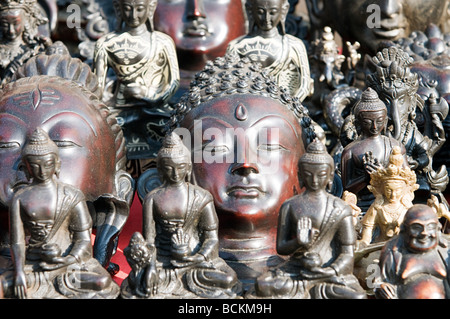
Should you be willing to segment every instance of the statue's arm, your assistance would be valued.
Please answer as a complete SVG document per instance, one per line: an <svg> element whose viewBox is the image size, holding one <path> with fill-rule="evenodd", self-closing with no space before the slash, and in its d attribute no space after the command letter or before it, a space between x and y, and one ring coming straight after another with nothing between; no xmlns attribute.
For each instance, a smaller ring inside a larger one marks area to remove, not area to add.
<svg viewBox="0 0 450 319"><path fill-rule="evenodd" d="M23 224L21 217L20 206L20 200L14 196L10 209L10 238L11 252L14 265L15 274L14 281L14 288L16 297L21 298L26 298L26 291L27 287L24 269L25 261L25 234Z"/></svg>
<svg viewBox="0 0 450 319"><path fill-rule="evenodd" d="M362 230L361 236L361 240L360 240L363 244L368 245L371 243L372 239L373 231L375 224L376 217L377 211L373 204L371 205L361 221L363 229Z"/></svg>
<svg viewBox="0 0 450 319"><path fill-rule="evenodd" d="M90 215L89 210L85 201L81 201L73 208L72 213L73 218L70 227L72 234L72 247L69 256L73 256L78 262L83 261L89 260L92 256L91 232L92 226L92 220Z"/></svg>
<svg viewBox="0 0 450 319"><path fill-rule="evenodd" d="M290 227L289 225L290 205L285 202L280 209L277 232L277 252L282 255L289 255L295 252L299 248L299 244L297 239L297 235L291 236Z"/></svg>
<svg viewBox="0 0 450 319"><path fill-rule="evenodd" d="M355 165L353 165L352 152L349 150L344 150L343 154L342 152L341 163L342 168L341 170L342 180L344 189L349 191L355 194L357 194L364 188L366 184L365 182L367 177L366 174L356 175L355 172Z"/></svg>
<svg viewBox="0 0 450 319"><path fill-rule="evenodd" d="M108 56L105 48L104 47L104 41L101 39L96 42L94 53L93 64L93 70L96 75L97 75L98 79L99 87L103 90L105 88L108 69Z"/></svg>
<svg viewBox="0 0 450 319"><path fill-rule="evenodd" d="M210 201L204 208L202 212L202 220L203 236L202 240L203 240L200 250L197 252L200 254L207 260L214 259L218 254L218 245L219 241L218 236L218 220L213 201Z"/></svg>
<svg viewBox="0 0 450 319"><path fill-rule="evenodd" d="M339 252L337 257L330 266L330 267L334 269L337 275L343 274L347 274L352 273L354 261L354 246L356 242L356 233L354 229L352 216L351 216L349 211L348 216L344 217L340 223L338 231L336 235L340 245Z"/></svg>

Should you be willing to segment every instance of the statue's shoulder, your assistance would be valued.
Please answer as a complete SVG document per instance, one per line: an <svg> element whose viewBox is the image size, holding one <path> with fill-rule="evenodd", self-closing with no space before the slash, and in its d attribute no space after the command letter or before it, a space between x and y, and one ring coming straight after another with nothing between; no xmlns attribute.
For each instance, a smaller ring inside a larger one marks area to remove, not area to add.
<svg viewBox="0 0 450 319"><path fill-rule="evenodd" d="M343 217L352 216L353 212L351 208L345 201L338 197L331 195L329 195L333 205L334 210L335 210L340 213L338 214Z"/></svg>
<svg viewBox="0 0 450 319"><path fill-rule="evenodd" d="M213 197L211 193L203 188L200 187L200 186L193 184L189 184L189 187L191 191L193 191L196 196L201 198L206 202L208 202L213 201Z"/></svg>

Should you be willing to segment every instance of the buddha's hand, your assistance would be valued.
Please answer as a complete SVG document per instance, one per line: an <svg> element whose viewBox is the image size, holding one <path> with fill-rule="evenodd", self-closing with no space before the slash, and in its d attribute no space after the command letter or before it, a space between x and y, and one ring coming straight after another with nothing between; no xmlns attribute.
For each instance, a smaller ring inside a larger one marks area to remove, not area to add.
<svg viewBox="0 0 450 319"><path fill-rule="evenodd" d="M47 270L54 270L71 265L72 264L77 263L77 259L72 255L68 255L64 257L53 257L52 261L50 262L44 261L39 264L42 269Z"/></svg>
<svg viewBox="0 0 450 319"><path fill-rule="evenodd" d="M158 278L156 266L154 264L148 265L145 270L144 281L144 294L146 297L151 296L157 295L158 291Z"/></svg>
<svg viewBox="0 0 450 319"><path fill-rule="evenodd" d="M372 152L370 151L369 151L365 153L363 157L363 163L365 171L370 175L371 174L378 170L381 166L377 158L374 157Z"/></svg>
<svg viewBox="0 0 450 319"><path fill-rule="evenodd" d="M310 247L317 237L319 233L319 231L318 230L313 228L311 219L308 217L302 217L298 220L297 225L297 240L300 246L306 247Z"/></svg>
<svg viewBox="0 0 450 319"><path fill-rule="evenodd" d="M24 272L23 271L19 271L15 273L14 282L14 294L16 298L21 299L26 299L27 297L27 290L26 277Z"/></svg>
<svg viewBox="0 0 450 319"><path fill-rule="evenodd" d="M147 94L147 89L143 86L137 83L129 83L124 89L123 94L125 98L129 98L136 99L140 100L146 98Z"/></svg>
<svg viewBox="0 0 450 319"><path fill-rule="evenodd" d="M378 286L380 287L375 288L375 291L377 298L386 299L398 299L396 288L395 286L389 283L382 283Z"/></svg>
<svg viewBox="0 0 450 319"><path fill-rule="evenodd" d="M182 228L178 227L175 231L171 238L172 244L172 255L177 259L178 259L182 260L185 256L189 255L189 237L187 233L186 235Z"/></svg>

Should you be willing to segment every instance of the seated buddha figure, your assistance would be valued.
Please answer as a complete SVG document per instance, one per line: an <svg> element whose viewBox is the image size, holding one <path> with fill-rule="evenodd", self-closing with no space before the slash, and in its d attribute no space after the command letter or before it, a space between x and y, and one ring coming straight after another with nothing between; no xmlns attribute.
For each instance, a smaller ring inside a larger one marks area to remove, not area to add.
<svg viewBox="0 0 450 319"><path fill-rule="evenodd" d="M329 193L327 189L333 181L334 167L334 161L322 143L316 140L307 146L306 152L299 161L299 181L305 188L304 192L291 198L284 202L280 210L277 235L277 250L279 254L289 256L284 262L256 279L253 295L257 297L274 298L283 298L316 299L323 298L340 299L344 298L355 299L366 298L365 293L352 273L353 267L353 248L356 241L356 234L353 222L352 209L341 199Z"/></svg>
<svg viewBox="0 0 450 319"><path fill-rule="evenodd" d="M100 38L96 43L94 55L94 73L99 77L99 86L106 91L102 98L116 111L127 141L128 159L155 157L163 136L160 121L166 121L170 111L167 107L167 102L179 87L179 72L176 52L173 40L166 34L153 29L153 15L157 5L157 0L115 0L114 4L118 22L116 30ZM114 71L115 79L113 92L108 92L108 73L110 69Z"/></svg>
<svg viewBox="0 0 450 319"><path fill-rule="evenodd" d="M375 199L374 194L367 187L370 182L370 174L379 168L387 165L393 148L397 146L400 147L404 156L404 164L407 165L406 155L406 151L404 146L394 138L384 135L388 119L387 109L385 105L379 98L376 92L373 89L369 88L363 92L361 99L354 107L354 123L359 134L357 139L345 146L341 156L341 171L342 181L344 189L356 194L358 199L357 205L365 213Z"/></svg>
<svg viewBox="0 0 450 319"><path fill-rule="evenodd" d="M429 206L422 204L417 204L408 209L400 229L399 235L389 240L382 250L379 263L381 270L379 280L375 286L375 296L380 299L448 299L450 292L448 286L448 242L441 231L441 225L437 214Z"/></svg>
<svg viewBox="0 0 450 319"><path fill-rule="evenodd" d="M234 298L240 291L241 285L235 273L218 254L218 220L212 196L209 192L188 182L192 167L190 152L176 133L171 133L166 136L157 158L158 169L163 183L145 196L143 204L143 231L134 235L130 244L124 252L133 271L122 284L122 297L127 298Z"/></svg>
<svg viewBox="0 0 450 319"><path fill-rule="evenodd" d="M231 41L228 46L227 52L237 52L240 56L249 58L254 62L258 62L274 76L279 85L287 88L290 94L302 101L312 93L313 87L313 81L310 76L310 69L307 52L302 40L286 33L285 30L285 22L289 7L289 2L286 0L251 0L246 2L246 10L249 23L249 33Z"/></svg>
<svg viewBox="0 0 450 319"><path fill-rule="evenodd" d="M2 274L2 291L5 298L31 298L35 299L58 298L116 298L119 293L119 288L105 268L93 257L91 238L92 221L84 195L79 189L59 181L58 177L61 166L58 147L41 128L37 128L29 138L22 151L22 165L31 181L29 185L23 187L15 192L10 209L10 239L13 268Z"/></svg>

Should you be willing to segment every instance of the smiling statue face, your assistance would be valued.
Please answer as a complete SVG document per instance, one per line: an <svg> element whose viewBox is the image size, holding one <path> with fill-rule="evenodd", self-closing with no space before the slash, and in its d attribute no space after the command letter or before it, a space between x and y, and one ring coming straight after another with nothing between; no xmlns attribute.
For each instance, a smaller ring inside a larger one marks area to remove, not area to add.
<svg viewBox="0 0 450 319"><path fill-rule="evenodd" d="M31 177L36 180L40 182L44 182L52 178L56 171L56 157L53 153L40 156L32 155L27 156L24 161L27 169Z"/></svg>
<svg viewBox="0 0 450 319"><path fill-rule="evenodd" d="M361 43L362 47L367 47L370 51L375 52L380 42L388 40L395 40L400 38L409 36L410 33L417 30L424 31L430 23L439 25L445 22L447 15L447 9L449 2L446 0L431 0L426 2L418 0L320 0L313 0L313 2L321 2L325 7L325 14L331 21L332 27L338 31L342 36L353 41L357 41Z"/></svg>
<svg viewBox="0 0 450 319"><path fill-rule="evenodd" d="M19 37L21 37L24 30L24 15L23 10L19 9L15 9L13 10L9 10L1 12L0 17L0 24L1 32L4 38L9 41L13 41Z"/></svg>
<svg viewBox="0 0 450 319"><path fill-rule="evenodd" d="M180 125L189 130L193 140L193 174L197 184L212 193L220 222L220 232L230 238L269 237L276 234L278 212L282 203L300 190L297 178L297 163L304 150L302 139L302 131L297 118L280 103L268 97L245 95L239 95L230 97L220 97L204 103L191 111Z"/></svg>
<svg viewBox="0 0 450 319"><path fill-rule="evenodd" d="M246 25L241 0L159 0L154 17L154 25L156 30L166 33L174 40L178 55L180 69L185 70L194 71L201 70L204 66L207 60L212 60L217 57L224 55L228 44L231 40L245 34L246 30Z"/></svg>
<svg viewBox="0 0 450 319"><path fill-rule="evenodd" d="M94 200L102 194L110 194L114 191L115 165L115 139L108 125L97 110L89 105L89 100L75 87L67 88L67 84L49 83L44 82L36 83L20 81L21 85L5 91L0 101L0 160L2 164L0 168L0 204L7 206L13 195L15 187L27 181L24 172L18 167L21 160L21 152L27 138L37 127L41 127L58 146L61 164L60 181L74 186L83 191L88 200Z"/></svg>

